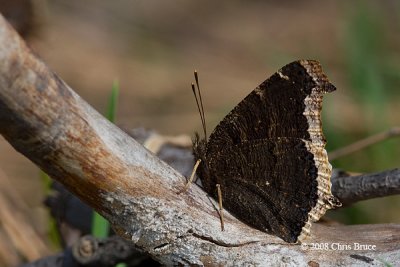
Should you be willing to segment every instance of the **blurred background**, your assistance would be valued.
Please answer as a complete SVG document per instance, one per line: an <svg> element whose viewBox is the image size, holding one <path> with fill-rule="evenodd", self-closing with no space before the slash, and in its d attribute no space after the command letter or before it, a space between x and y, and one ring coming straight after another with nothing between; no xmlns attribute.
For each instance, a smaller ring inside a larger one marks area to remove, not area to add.
<svg viewBox="0 0 400 267"><path fill-rule="evenodd" d="M195 68L199 73L208 128L210 132L228 112L260 83L286 64L298 59L316 59L321 62L325 72L338 90L325 96L323 111L324 132L328 141L327 150L331 151L376 133L382 132L400 124L400 2L395 0L369 1L252 1L183 1L155 1L57 0L49 1L0 1L2 7L11 19L24 21L20 30L26 37L30 46L47 64L83 98L101 113L105 113L113 82L116 78L121 86L115 122L125 128L146 127L167 135L191 134L200 130L201 124L190 86ZM48 232L47 213L42 204L46 189L36 167L17 152L0 136L0 168L29 208L27 216L44 236ZM400 166L400 138L394 138L331 162L333 167L359 173L380 171ZM330 216L343 223L400 223L400 195L361 202L354 206L331 212ZM31 12L9 11L18 8L16 3L31 8Z"/></svg>

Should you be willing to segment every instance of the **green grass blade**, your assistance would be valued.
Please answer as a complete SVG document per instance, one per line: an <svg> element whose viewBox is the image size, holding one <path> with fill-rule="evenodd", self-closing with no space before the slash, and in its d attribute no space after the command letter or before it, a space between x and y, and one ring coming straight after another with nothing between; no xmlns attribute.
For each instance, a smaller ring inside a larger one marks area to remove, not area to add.
<svg viewBox="0 0 400 267"><path fill-rule="evenodd" d="M95 211L93 215L92 226L92 235L99 238L104 238L108 236L110 227L109 224L109 223L106 219L96 212Z"/></svg>
<svg viewBox="0 0 400 267"><path fill-rule="evenodd" d="M110 96L107 110L107 116L108 120L114 123L115 121L117 104L118 100L119 92L119 84L118 80L114 80L112 87L112 91Z"/></svg>
<svg viewBox="0 0 400 267"><path fill-rule="evenodd" d="M61 241L57 227L55 219L50 216L49 215L48 228L48 234L51 244L55 246L57 248L61 248ZM46 195L50 195L49 194L51 190L51 179L45 172L41 171L40 170L40 175L42 182L44 186L44 191Z"/></svg>

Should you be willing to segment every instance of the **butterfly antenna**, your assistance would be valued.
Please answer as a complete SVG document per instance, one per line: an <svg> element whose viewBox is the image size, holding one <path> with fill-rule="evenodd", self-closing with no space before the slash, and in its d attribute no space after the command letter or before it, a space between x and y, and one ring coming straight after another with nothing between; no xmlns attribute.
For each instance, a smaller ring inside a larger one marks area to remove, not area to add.
<svg viewBox="0 0 400 267"><path fill-rule="evenodd" d="M201 110L201 108L199 102L199 98L196 92L196 89L194 83L191 83L192 92L193 92L196 102L199 114L200 114L200 118L201 118L202 125L204 125L204 120ZM204 130L204 126L203 127L203 132Z"/></svg>
<svg viewBox="0 0 400 267"><path fill-rule="evenodd" d="M207 140L206 126L205 121L205 114L203 106L203 104L200 87L199 84L199 80L198 73L195 69L194 74L195 80L197 88L197 92L198 92L200 106L199 109L201 114L202 120L202 124L204 135L205 140Z"/></svg>

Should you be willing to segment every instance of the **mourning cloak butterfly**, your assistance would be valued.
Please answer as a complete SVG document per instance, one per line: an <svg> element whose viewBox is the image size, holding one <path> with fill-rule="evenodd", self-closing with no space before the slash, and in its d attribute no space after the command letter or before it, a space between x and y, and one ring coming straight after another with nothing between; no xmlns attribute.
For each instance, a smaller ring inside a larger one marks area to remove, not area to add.
<svg viewBox="0 0 400 267"><path fill-rule="evenodd" d="M220 184L224 207L242 221L255 228L277 236L290 243L300 242L309 235L311 223L320 219L327 210L340 205L339 201L332 195L330 179L332 168L329 162L324 148L326 143L321 126L321 112L323 95L336 89L328 80L319 63L313 60L300 60L288 64L257 87L226 116L213 131L208 140L199 138L197 134L193 146L193 152L196 159L201 159L197 173L206 192L217 199L216 185Z"/></svg>

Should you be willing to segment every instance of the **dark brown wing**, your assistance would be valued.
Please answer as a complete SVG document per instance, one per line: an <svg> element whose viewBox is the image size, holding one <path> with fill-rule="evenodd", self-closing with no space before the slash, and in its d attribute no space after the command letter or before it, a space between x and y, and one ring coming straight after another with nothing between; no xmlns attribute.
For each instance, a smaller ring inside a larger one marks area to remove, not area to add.
<svg viewBox="0 0 400 267"><path fill-rule="evenodd" d="M329 82L326 76L322 71L320 64L316 61L308 60L302 60L288 64L261 84L254 90L229 113L218 125L214 130L209 139L208 148L208 153L214 153L214 148L222 144L227 145L238 144L244 141L262 139L274 137L295 137L311 141L312 137L315 141L325 142L322 132L321 127L320 113L322 105L322 97L324 93L334 91L335 87Z"/></svg>
<svg viewBox="0 0 400 267"><path fill-rule="evenodd" d="M322 106L322 97L324 93L334 91L335 87L329 82L318 61L302 60L288 64L255 89L228 114L213 131L206 146L200 142L198 148L203 148L201 153L195 147L195 156L202 158L203 163L198 172L206 191L213 195L216 183L223 184L222 192L227 191L229 195L224 195L224 205L240 219L258 228L282 237L287 241L292 242L302 238L308 233L311 221L318 220L332 204L333 198L330 189L331 168L324 149L325 141L322 131L320 114ZM300 182L309 189L309 205L296 208L295 204L287 206L273 203L280 200L281 193L290 197L293 192L271 187L263 194L259 194L255 201L250 196L256 185L266 183L266 179L274 179L280 181L285 181L285 185L296 187ZM282 144L285 156L280 157L278 162L268 162L275 159L274 153L269 153L272 143L283 137L306 146L307 154L302 147L300 154L299 149L287 144ZM279 217L285 213L290 212L292 208L294 214L301 211L308 219L306 221L295 215L290 223L285 223L285 220L290 221L290 217ZM301 173L309 171L312 164L316 169L316 175L308 176ZM295 224L303 227L302 232L288 227ZM240 185L247 186L242 195ZM254 152L250 150L253 144L257 144ZM303 166L304 160L311 166ZM237 204L238 199L245 204ZM263 208L267 210L263 213L259 211ZM241 149L250 151L243 153ZM287 229L282 232L277 229ZM284 169L278 167L285 165ZM281 220L282 224L275 221ZM297 234L297 239L292 238ZM288 208L282 211L282 207Z"/></svg>
<svg viewBox="0 0 400 267"><path fill-rule="evenodd" d="M243 142L239 144L225 147L215 157L209 158L209 168L213 171L212 175L217 179L212 179L204 186L214 192L217 182L221 185L224 207L244 222L260 230L277 235L287 242L296 242L304 226L308 220L308 214L316 204L318 199L317 181L318 171L315 165L313 154L308 151L307 147L313 144L309 141L297 138L287 138L283 137Z"/></svg>

